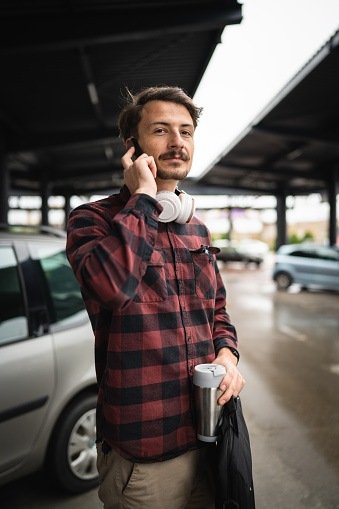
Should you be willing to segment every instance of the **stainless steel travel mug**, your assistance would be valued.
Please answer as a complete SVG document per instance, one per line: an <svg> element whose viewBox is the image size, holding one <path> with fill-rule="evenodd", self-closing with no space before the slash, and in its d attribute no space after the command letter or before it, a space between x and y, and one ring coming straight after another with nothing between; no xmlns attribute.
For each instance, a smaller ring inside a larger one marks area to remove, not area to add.
<svg viewBox="0 0 339 509"><path fill-rule="evenodd" d="M202 364L196 366L193 377L195 406L196 410L197 430L197 436L199 440L206 442L215 442L218 437L218 422L222 408L218 403L218 399L223 392L218 388L221 382L226 373L224 366L213 364Z"/></svg>

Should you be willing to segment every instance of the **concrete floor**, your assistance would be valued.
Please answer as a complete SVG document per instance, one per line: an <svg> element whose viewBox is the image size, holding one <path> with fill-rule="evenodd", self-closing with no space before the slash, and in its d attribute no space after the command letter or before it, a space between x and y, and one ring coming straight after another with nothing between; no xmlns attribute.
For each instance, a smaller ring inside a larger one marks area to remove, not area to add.
<svg viewBox="0 0 339 509"><path fill-rule="evenodd" d="M262 269L244 270L237 266L222 269L228 295L228 311L238 331L241 359L240 369L247 383L242 393L243 407L251 439L256 500L258 509L330 509L339 508L339 293L301 291L297 288L291 288L289 292L277 292L271 280L271 263L267 263Z"/></svg>
<svg viewBox="0 0 339 509"><path fill-rule="evenodd" d="M300 292L298 288L291 288L289 292L277 292L271 278L272 260L268 259L260 269L244 267L238 264L220 265L228 296L228 311L238 331L241 360L239 367L247 382L242 394L243 408L250 434L253 459L254 483L257 509L339 509L339 293L329 292ZM65 497L43 484L42 476L38 474L0 488L0 505L4 509L98 509L102 507L97 498L96 490L77 497Z"/></svg>

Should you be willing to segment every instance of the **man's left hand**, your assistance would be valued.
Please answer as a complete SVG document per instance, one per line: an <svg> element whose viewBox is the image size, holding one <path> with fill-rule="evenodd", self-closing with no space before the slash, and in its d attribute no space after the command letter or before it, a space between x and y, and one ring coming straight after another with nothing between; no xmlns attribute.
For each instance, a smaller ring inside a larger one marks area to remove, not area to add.
<svg viewBox="0 0 339 509"><path fill-rule="evenodd" d="M245 385L245 381L236 366L237 362L237 358L233 354L229 348L222 348L219 352L217 357L213 362L213 364L219 364L224 366L226 370L226 374L221 383L219 387L223 392L218 401L219 405L223 405L233 397L237 397L240 392Z"/></svg>

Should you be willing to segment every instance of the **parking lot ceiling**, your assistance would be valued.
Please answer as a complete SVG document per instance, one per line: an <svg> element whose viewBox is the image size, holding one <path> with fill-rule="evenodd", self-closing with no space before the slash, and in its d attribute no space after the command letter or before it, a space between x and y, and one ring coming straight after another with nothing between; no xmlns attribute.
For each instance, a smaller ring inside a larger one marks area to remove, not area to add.
<svg viewBox="0 0 339 509"><path fill-rule="evenodd" d="M0 3L0 58L2 77L0 84L0 119L3 136L6 168L9 172L10 192L22 194L40 192L42 180L48 187L50 193L89 194L118 187L122 184L121 157L125 148L118 136L117 119L127 87L135 92L144 87L163 84L180 86L193 96L226 25L241 23L241 5L235 0L120 0L55 0L44 2L37 0L10 0Z"/></svg>
<svg viewBox="0 0 339 509"><path fill-rule="evenodd" d="M315 192L326 193L329 187L339 181L339 32L337 32L286 86L251 124L223 153L200 178L192 180L191 187L218 188L227 194L239 192L255 194L292 195L310 194Z"/></svg>

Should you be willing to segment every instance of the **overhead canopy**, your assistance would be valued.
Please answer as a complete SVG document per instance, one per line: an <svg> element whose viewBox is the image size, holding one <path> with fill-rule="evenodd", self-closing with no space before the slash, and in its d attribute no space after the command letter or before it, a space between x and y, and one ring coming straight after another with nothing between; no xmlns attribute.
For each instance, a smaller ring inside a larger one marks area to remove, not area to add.
<svg viewBox="0 0 339 509"><path fill-rule="evenodd" d="M122 184L121 158L124 148L118 136L117 119L127 87L132 91L138 91L143 87L161 84L180 86L193 96L225 26L241 22L241 7L236 0L129 0L56 0L43 2L36 0L12 0L0 4L1 41L0 46L1 79L0 84L0 121L2 125L2 154L4 163L1 171L7 173L10 193L38 193L43 182L52 194L90 194L117 187Z"/></svg>
<svg viewBox="0 0 339 509"><path fill-rule="evenodd" d="M208 192L216 191L251 193L251 194L294 195L307 194L315 192L327 192L330 186L334 186L339 174L339 32L337 32L288 84L281 92L234 142L224 152L211 167L196 183Z"/></svg>

